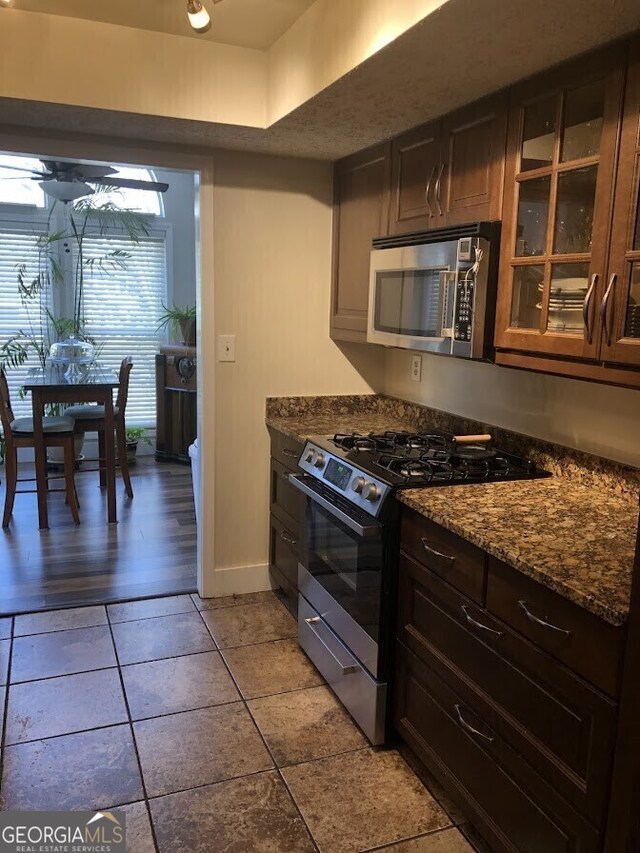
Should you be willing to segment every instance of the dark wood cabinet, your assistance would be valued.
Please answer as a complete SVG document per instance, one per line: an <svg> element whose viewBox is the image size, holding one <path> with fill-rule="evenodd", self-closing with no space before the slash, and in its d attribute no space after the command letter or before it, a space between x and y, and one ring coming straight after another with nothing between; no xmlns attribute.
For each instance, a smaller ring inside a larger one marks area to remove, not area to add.
<svg viewBox="0 0 640 853"><path fill-rule="evenodd" d="M288 606L296 613L298 592L297 579L297 571L304 506L303 496L289 483L288 476L297 470L297 462L304 447L300 442L270 428L271 444L270 489L270 527L269 566L272 582L286 594Z"/></svg>
<svg viewBox="0 0 640 853"><path fill-rule="evenodd" d="M197 368L196 351L194 347L164 346L155 357L156 381L156 449L155 456L158 461L175 461L189 463L188 449L197 436Z"/></svg>
<svg viewBox="0 0 640 853"><path fill-rule="evenodd" d="M372 239L387 233L390 147L386 144L359 153L336 163L334 173L333 281L332 288L330 331L333 339L359 341L366 341L369 282L369 264Z"/></svg>
<svg viewBox="0 0 640 853"><path fill-rule="evenodd" d="M499 349L595 363L604 359L602 348L608 281L610 232L626 60L626 45L616 45L529 80L511 90L495 344ZM592 378L603 378L596 369Z"/></svg>
<svg viewBox="0 0 640 853"><path fill-rule="evenodd" d="M392 142L392 175L389 232L395 234L500 218L507 115L507 95L502 92L453 113L441 119L410 131Z"/></svg>
<svg viewBox="0 0 640 853"><path fill-rule="evenodd" d="M601 357L604 361L640 366L640 38L636 38L631 46L623 119L613 218L610 255L605 294L601 303L600 318L602 341Z"/></svg>
<svg viewBox="0 0 640 853"><path fill-rule="evenodd" d="M623 653L624 629L613 627L413 511L403 509L396 640L396 676L393 695L393 716L398 732L499 852L598 851L606 816L617 721L618 675ZM436 550L449 561L433 560L430 550ZM534 618L533 622L519 603L523 601ZM539 622L551 623L557 631Z"/></svg>

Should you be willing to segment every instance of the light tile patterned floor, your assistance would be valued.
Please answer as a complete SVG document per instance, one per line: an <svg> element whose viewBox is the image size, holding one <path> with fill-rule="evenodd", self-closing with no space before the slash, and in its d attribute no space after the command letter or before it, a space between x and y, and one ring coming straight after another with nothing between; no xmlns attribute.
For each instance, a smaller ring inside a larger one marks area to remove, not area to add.
<svg viewBox="0 0 640 853"><path fill-rule="evenodd" d="M473 850L446 811L394 749L372 749L295 642L296 624L274 593L263 593L205 601L184 595L123 604L26 615L0 621L0 702L2 729L2 783L0 805L3 809L104 809L121 807L126 811L129 853L307 853L353 853L374 850L402 853L469 853Z"/></svg>

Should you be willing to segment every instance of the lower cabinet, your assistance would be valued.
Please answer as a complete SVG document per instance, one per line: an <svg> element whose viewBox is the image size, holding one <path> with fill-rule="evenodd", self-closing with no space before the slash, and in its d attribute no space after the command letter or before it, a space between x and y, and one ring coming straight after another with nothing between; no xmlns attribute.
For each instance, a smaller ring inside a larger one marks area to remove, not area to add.
<svg viewBox="0 0 640 853"><path fill-rule="evenodd" d="M476 555L469 561L469 545L418 514L406 511L403 520L399 574L393 716L395 727L430 773L434 775L498 853L585 853L599 850L606 815L617 720L618 669L622 655L624 633L494 559ZM532 609L570 628L561 644L550 629L536 633L511 610L512 595ZM433 565L430 548L416 546L436 541L449 560L448 566ZM483 584L469 583L473 570Z"/></svg>
<svg viewBox="0 0 640 853"><path fill-rule="evenodd" d="M288 476L296 471L296 462L302 451L303 444L271 429L270 502L269 568L272 583L286 594L285 602L293 613L297 614L297 601L298 597L297 574L301 533L302 515L304 504L302 496L289 482Z"/></svg>

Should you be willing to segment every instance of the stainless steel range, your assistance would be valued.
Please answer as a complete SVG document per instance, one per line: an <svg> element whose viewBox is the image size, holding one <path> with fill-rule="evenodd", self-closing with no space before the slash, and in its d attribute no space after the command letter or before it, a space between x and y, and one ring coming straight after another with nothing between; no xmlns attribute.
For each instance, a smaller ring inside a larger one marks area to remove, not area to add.
<svg viewBox="0 0 640 853"><path fill-rule="evenodd" d="M298 641L374 745L386 740L387 681L389 676L394 629L400 507L394 496L399 489L493 482L549 476L530 461L492 448L490 435L456 436L437 431L415 433L391 431L378 434L339 434L332 437L314 437L307 441L298 465L304 473L289 476L291 483L307 497L302 560L298 567L299 595Z"/></svg>

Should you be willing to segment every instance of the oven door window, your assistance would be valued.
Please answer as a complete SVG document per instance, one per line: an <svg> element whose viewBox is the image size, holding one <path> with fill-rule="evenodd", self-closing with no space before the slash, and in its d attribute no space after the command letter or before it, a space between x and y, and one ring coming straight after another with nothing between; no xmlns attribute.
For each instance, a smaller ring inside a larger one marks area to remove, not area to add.
<svg viewBox="0 0 640 853"><path fill-rule="evenodd" d="M310 500L308 507L308 570L333 598L374 640L378 640L381 599L381 587L383 552L381 536L360 537L321 507Z"/></svg>
<svg viewBox="0 0 640 853"><path fill-rule="evenodd" d="M442 274L448 269L443 267L413 270L384 270L376 272L374 328L378 331L422 338L443 338L443 329L448 326L449 293L448 278Z"/></svg>

